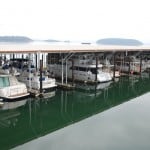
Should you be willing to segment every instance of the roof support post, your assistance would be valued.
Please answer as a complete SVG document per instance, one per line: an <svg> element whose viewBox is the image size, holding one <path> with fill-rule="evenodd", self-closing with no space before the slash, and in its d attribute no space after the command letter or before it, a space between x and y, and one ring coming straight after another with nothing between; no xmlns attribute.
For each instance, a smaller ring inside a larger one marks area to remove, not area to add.
<svg viewBox="0 0 150 150"><path fill-rule="evenodd" d="M32 89L31 84L31 53L29 53L28 68L29 70L29 89L31 92L31 87Z"/></svg>
<svg viewBox="0 0 150 150"><path fill-rule="evenodd" d="M114 51L113 60L114 64L113 73L113 80L115 80L115 76L116 64L116 53Z"/></svg>
<svg viewBox="0 0 150 150"><path fill-rule="evenodd" d="M61 60L62 58L61 64L62 62L62 86L63 84L64 77L63 74L64 76L63 67L63 54L62 56Z"/></svg>
<svg viewBox="0 0 150 150"><path fill-rule="evenodd" d="M67 83L67 77L68 79L67 74L67 58L66 61L66 85Z"/></svg>
<svg viewBox="0 0 150 150"><path fill-rule="evenodd" d="M128 75L130 75L131 71L131 59L129 54L129 58L128 56L129 60L128 61L129 65L128 70Z"/></svg>
<svg viewBox="0 0 150 150"><path fill-rule="evenodd" d="M43 59L41 60L40 58L40 96L42 96L43 90L42 78L43 66Z"/></svg>
<svg viewBox="0 0 150 150"><path fill-rule="evenodd" d="M38 67L37 62L37 53L35 53L35 60L36 72Z"/></svg>
<svg viewBox="0 0 150 150"><path fill-rule="evenodd" d="M142 72L142 51L140 54L140 76Z"/></svg>
<svg viewBox="0 0 150 150"><path fill-rule="evenodd" d="M74 60L72 58L72 85L74 85Z"/></svg>
<svg viewBox="0 0 150 150"><path fill-rule="evenodd" d="M96 71L95 78L95 82L97 82L97 77L98 65L98 58L95 52L96 65Z"/></svg>

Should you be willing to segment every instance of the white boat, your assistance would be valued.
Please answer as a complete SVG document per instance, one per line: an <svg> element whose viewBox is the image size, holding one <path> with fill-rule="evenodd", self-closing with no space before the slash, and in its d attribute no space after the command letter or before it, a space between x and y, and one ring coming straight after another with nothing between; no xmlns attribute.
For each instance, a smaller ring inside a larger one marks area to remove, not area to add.
<svg viewBox="0 0 150 150"><path fill-rule="evenodd" d="M5 74L9 75L9 74L17 76L18 74L19 76L19 73L16 68L12 67L9 66L9 64L5 64L2 66L0 66L0 74Z"/></svg>
<svg viewBox="0 0 150 150"><path fill-rule="evenodd" d="M74 78L76 81L91 82L95 82L96 80L96 73L97 75L97 82L104 82L111 81L112 79L112 77L110 73L108 72L104 72L102 69L103 64L98 64L96 69L96 65L93 59L91 58L83 58L87 55L80 55L82 56L73 57L74 65L73 67L72 65L72 61L70 60L64 62L62 66L61 62L52 64L48 64L49 71L51 75L61 78L62 76L66 77L70 79L72 79L72 72L74 77Z"/></svg>
<svg viewBox="0 0 150 150"><path fill-rule="evenodd" d="M40 75L39 71L36 71L36 68L32 67L29 69L25 68L22 70L20 70L20 75L18 76L17 77L20 82L22 82L26 84L28 89L31 90L40 90ZM48 74L44 73L42 73L42 90L47 90L53 88L54 88L58 85L56 85L56 80L54 78L50 78L49 79Z"/></svg>
<svg viewBox="0 0 150 150"><path fill-rule="evenodd" d="M25 84L18 81L16 77L10 74L11 75L0 74L0 98L4 100L14 100L19 99L25 97L26 97L30 94L27 91L26 85Z"/></svg>
<svg viewBox="0 0 150 150"><path fill-rule="evenodd" d="M116 68L122 72L128 73L130 71L131 74L136 73L140 73L140 60L133 56L129 56L131 57L120 58L122 57L116 59ZM147 67L145 62L143 61L142 60L141 68L141 72L144 72L146 70L146 66Z"/></svg>
<svg viewBox="0 0 150 150"><path fill-rule="evenodd" d="M39 92L40 88L40 78L42 81L42 90L45 94L46 91L56 87L57 86L56 84L56 80L53 78L51 78L49 77L47 72L45 71L42 72L42 79L40 76L40 71L34 67L32 60L27 59L15 58L16 59L11 59L10 64L16 68L19 73L19 76L18 74L17 79L21 82L25 83L27 87L29 92L35 95L37 94L38 95L40 91Z"/></svg>
<svg viewBox="0 0 150 150"><path fill-rule="evenodd" d="M111 64L109 59L105 58L107 59L100 59L100 61L103 65L103 71L105 72L109 72L110 73L112 78L115 76L115 78L121 77L120 76L120 71L115 69L114 71L114 65Z"/></svg>
<svg viewBox="0 0 150 150"><path fill-rule="evenodd" d="M4 104L4 103L0 101L0 106L1 108ZM1 98L0 100L2 100Z"/></svg>

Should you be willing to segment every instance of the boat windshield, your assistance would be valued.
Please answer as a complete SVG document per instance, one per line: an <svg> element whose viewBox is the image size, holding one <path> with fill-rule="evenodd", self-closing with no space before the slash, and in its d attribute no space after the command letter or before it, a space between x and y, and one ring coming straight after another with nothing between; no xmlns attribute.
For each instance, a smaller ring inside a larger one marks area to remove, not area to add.
<svg viewBox="0 0 150 150"><path fill-rule="evenodd" d="M93 73L91 74L96 74L96 68L91 68L89 70ZM98 72L97 71L97 73L98 73Z"/></svg>
<svg viewBox="0 0 150 150"><path fill-rule="evenodd" d="M7 87L10 85L9 82L9 78L7 77L0 77L0 88Z"/></svg>

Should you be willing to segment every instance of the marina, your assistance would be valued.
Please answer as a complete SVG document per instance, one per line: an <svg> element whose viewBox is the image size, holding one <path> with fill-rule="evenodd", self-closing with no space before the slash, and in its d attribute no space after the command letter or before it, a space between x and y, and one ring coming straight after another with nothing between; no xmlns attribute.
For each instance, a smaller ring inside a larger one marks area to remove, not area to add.
<svg viewBox="0 0 150 150"><path fill-rule="evenodd" d="M57 87L67 89L74 89L75 85L75 82L81 82L85 83L94 84L112 81L117 77L120 77L121 75L140 74L143 72L149 71L150 61L150 48L147 46L108 46L88 44L75 45L71 45L67 44L66 45L40 44L42 45L34 44L12 44L4 45L0 45L1 59L3 65L1 70L8 70L7 67L13 72L20 73L16 77L19 81L25 83L30 94L36 96L41 96L48 90Z"/></svg>
<svg viewBox="0 0 150 150"><path fill-rule="evenodd" d="M144 0L133 1L125 0L93 0L57 0L53 1L47 0L12 0L2 0L0 3L0 16L1 20L0 25L0 150L150 150L150 65L150 17L149 0Z"/></svg>
<svg viewBox="0 0 150 150"><path fill-rule="evenodd" d="M13 149L39 149L34 147L34 143L42 143L39 147L44 149L44 142L40 142L46 138L52 140L51 143L46 143L46 149L50 148L56 150L61 148L55 145L53 146L53 140L61 145L60 141L61 132L64 132L65 142L65 146L67 141L66 133L70 131L74 138L78 139L74 132L83 131L83 125L85 121L90 131L91 122L86 121L89 120L93 120L92 122L96 124L99 122L104 123L106 121L100 119L105 113L111 116L112 115L111 111L117 110L119 115L120 114L125 104L130 105L130 100L133 107L132 101L139 102L138 97L144 106L150 102L141 100L143 100L142 96L149 94L150 88L150 49L147 47L139 49L139 47L97 47L83 44L85 46L74 46L76 47L68 46L42 46L44 47L22 45L12 46L0 46L1 57L1 64L0 77L12 77L6 81L0 79L0 95L1 99L0 104L0 133L1 140L0 142L2 150ZM85 136L80 140L81 147L77 147L73 145L73 141L69 142L68 145L71 149L84 149L86 146L84 141L96 137L102 138L100 131L103 130L100 124L95 126L95 130L89 139ZM16 90L14 85L9 83L10 81L14 84L18 83L24 85L25 90L23 90L26 95L20 95L21 87ZM102 146L96 142L94 146L91 140L91 149L95 150ZM116 126L118 120L110 122L112 130L113 125ZM124 122L124 127L121 123L120 127L128 129L128 124ZM11 95L2 95L8 92L12 85ZM143 119L140 117L137 123L137 127ZM123 136L123 140L125 138L121 131L117 136ZM136 105L137 109L145 109ZM149 147L149 141L144 144ZM131 120L126 117L127 122L130 122ZM62 145L62 149L69 149ZM8 91L4 92L3 86ZM92 118L98 117L98 121ZM109 130L107 124L105 130ZM136 129L142 130L145 127ZM107 136L112 137L108 132ZM127 130L125 134L130 134ZM126 146L126 142L121 143ZM130 106L127 110L131 111ZM108 146L112 147L111 142ZM148 115L146 120L150 119ZM148 138L150 135L148 132L147 134ZM120 145L116 145L117 149Z"/></svg>
<svg viewBox="0 0 150 150"><path fill-rule="evenodd" d="M25 83L27 87L30 94L36 96L40 96L44 94L49 89L57 87L67 89L74 89L75 85L75 82L79 82L93 84L108 82L114 80L122 75L127 75L144 72L149 70L150 61L149 60L149 53L150 47L146 46L108 46L88 44L75 45L65 44L67 45L40 44L42 45L34 44L10 44L6 45L0 44L1 59L6 59L6 55L10 59L5 60L6 65L2 64L4 69L4 66L12 68L20 73L16 76L19 81ZM59 78L61 80L55 80Z"/></svg>

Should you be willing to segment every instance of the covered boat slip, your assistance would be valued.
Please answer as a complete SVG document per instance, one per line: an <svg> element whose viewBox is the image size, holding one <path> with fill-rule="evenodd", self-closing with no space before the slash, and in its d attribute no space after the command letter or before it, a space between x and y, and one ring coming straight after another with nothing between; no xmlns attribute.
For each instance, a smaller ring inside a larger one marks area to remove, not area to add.
<svg viewBox="0 0 150 150"><path fill-rule="evenodd" d="M131 53L138 53L139 51L141 57L144 54L142 53L150 53L150 46L114 46L109 45L109 46L100 45L96 45L92 44L88 45L83 44L77 45L67 44L63 45L43 44L10 44L6 45L0 45L0 53L5 55L6 54L27 54L30 58L30 54L31 54L35 55L33 61L36 62L36 68L40 68L41 71L43 67L43 65L47 67L47 64L52 61L51 57L49 57L49 55L57 54L60 55L60 62L62 66L61 67L61 84L63 85L67 85L68 83L66 75L67 76L68 76L67 69L67 65L65 65L65 63L67 64L67 62L72 56L76 54L78 55L83 54L83 55L87 53L94 54L95 56L96 64L96 70L98 67L98 63L97 54L104 54L111 53L112 55L113 63L114 67L113 72L113 80L115 77L115 72L116 68L115 65L116 57L119 53L124 56L125 56ZM94 83L97 83L97 78L98 80L97 72L95 75ZM72 74L72 86L74 81L74 80L73 69ZM47 59L44 64L43 58L45 59L48 53L49 53ZM128 72L131 73L130 68L129 66ZM142 57L139 58L141 59L140 63L142 64ZM64 84L64 80L65 78L66 78L66 80ZM72 61L72 65L74 65L73 63ZM140 68L140 72L141 74L141 70ZM42 85L41 83L40 88ZM43 53L44 54L44 58L43 55ZM64 74L67 74L65 75L64 77ZM41 89L40 92L41 94Z"/></svg>

